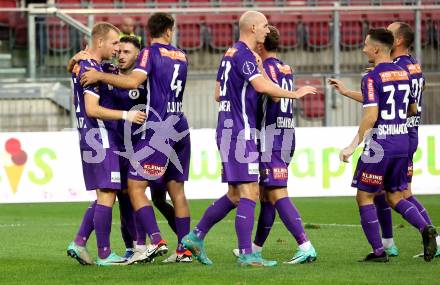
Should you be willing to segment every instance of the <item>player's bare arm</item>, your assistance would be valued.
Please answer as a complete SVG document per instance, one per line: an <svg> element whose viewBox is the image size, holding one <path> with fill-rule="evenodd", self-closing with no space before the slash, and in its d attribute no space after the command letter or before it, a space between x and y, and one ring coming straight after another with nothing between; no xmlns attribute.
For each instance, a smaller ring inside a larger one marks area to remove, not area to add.
<svg viewBox="0 0 440 285"><path fill-rule="evenodd" d="M133 122L137 124L141 124L145 121L146 117L146 113L139 111L128 111L114 110L103 107L99 105L99 98L86 92L85 92L84 96L85 100L85 106L86 112L88 117L97 118L103 120L117 120L122 119L127 120Z"/></svg>
<svg viewBox="0 0 440 285"><path fill-rule="evenodd" d="M357 134L353 140L350 145L343 149L340 153L340 160L347 163L349 158L354 152L358 145L361 144L365 137L370 133L376 122L378 117L378 106L371 106L366 108L365 106L362 120L360 124L359 129Z"/></svg>
<svg viewBox="0 0 440 285"><path fill-rule="evenodd" d="M328 78L328 83L335 88L338 92L339 93L344 96L350 98L359 102L362 103L363 101L362 93L359 91L351 90L346 87L342 82L341 80L330 78L329 80Z"/></svg>
<svg viewBox="0 0 440 285"><path fill-rule="evenodd" d="M147 75L141 72L135 70L128 75L121 74L117 75L97 71L91 68L87 68L89 71L84 72L81 77L81 83L84 87L95 83L99 81L104 83L109 84L118 88L127 89L135 89L140 85L147 79Z"/></svg>
<svg viewBox="0 0 440 285"><path fill-rule="evenodd" d="M218 81L216 81L215 92L215 101L220 102L220 82Z"/></svg>
<svg viewBox="0 0 440 285"><path fill-rule="evenodd" d="M300 88L295 91L291 91L285 90L280 87L271 81L265 79L264 77L260 76L252 80L251 83L255 90L259 93L263 93L271 97L284 98L299 99L303 97L308 94L317 94L317 88L309 86L305 86Z"/></svg>
<svg viewBox="0 0 440 285"><path fill-rule="evenodd" d="M413 104L409 104L407 112L407 117L409 117L416 116L418 113L417 107L417 103L411 103Z"/></svg>

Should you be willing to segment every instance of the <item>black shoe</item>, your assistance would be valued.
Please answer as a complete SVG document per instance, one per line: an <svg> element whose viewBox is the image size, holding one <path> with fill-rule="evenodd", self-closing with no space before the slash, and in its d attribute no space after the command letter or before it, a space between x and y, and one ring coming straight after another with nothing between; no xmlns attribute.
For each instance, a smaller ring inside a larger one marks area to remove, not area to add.
<svg viewBox="0 0 440 285"><path fill-rule="evenodd" d="M426 262L430 262L434 257L437 251L437 247L436 238L437 234L436 230L433 226L429 225L428 225L423 229L422 233L424 250L424 259Z"/></svg>
<svg viewBox="0 0 440 285"><path fill-rule="evenodd" d="M377 255L373 253L368 254L363 260L360 260L360 262L383 262L381 263L389 262L389 260L388 256L385 251L380 255Z"/></svg>

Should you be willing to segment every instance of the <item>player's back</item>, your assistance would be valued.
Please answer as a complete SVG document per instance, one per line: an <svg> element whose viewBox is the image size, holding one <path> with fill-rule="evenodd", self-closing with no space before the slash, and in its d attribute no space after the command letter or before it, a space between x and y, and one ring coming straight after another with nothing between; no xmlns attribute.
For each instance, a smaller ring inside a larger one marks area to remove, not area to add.
<svg viewBox="0 0 440 285"><path fill-rule="evenodd" d="M425 78L421 67L416 60L412 56L408 55L403 55L394 59L394 63L395 63L404 69L409 73L410 82L411 86L412 94L413 95L410 99L410 103L417 103L417 115L409 117L407 121L408 130L410 138L410 151L414 153L417 148L418 142L418 127L420 123L422 111L423 91L425 87Z"/></svg>
<svg viewBox="0 0 440 285"><path fill-rule="evenodd" d="M187 76L187 58L184 52L177 48L171 45L166 45L158 43L153 43L150 47L144 48L141 52L136 66L135 71L140 71L146 73L148 77L146 82L144 83L148 116L147 121L163 121L171 115L176 115L183 118L183 97Z"/></svg>
<svg viewBox="0 0 440 285"><path fill-rule="evenodd" d="M385 157L407 157L409 143L408 132L406 125L408 105L411 92L409 77L408 73L401 67L393 63L379 63L371 72L364 76L362 84L364 95L364 107L376 104L378 107L378 117L374 126L376 133L372 138L383 148ZM373 144L370 148L374 149Z"/></svg>
<svg viewBox="0 0 440 285"><path fill-rule="evenodd" d="M286 129L290 129L292 130L291 134L293 135L294 124L293 99L283 98L276 102L264 94L259 94L259 106L258 127L260 130L260 151L269 151L270 137L273 137L272 150L290 149L294 146L292 140L283 143L284 134ZM274 83L275 83L285 90L293 91L294 87L293 72L290 66L285 64L281 60L271 57L264 60L263 65L266 73ZM273 128L281 130L277 132Z"/></svg>
<svg viewBox="0 0 440 285"><path fill-rule="evenodd" d="M255 139L256 120L257 110L257 93L250 83L255 77L262 76L258 69L255 56L245 43L239 41L233 47L228 49L221 61L217 77L217 80L220 84L220 98L217 131L217 138L222 137L222 130L231 127L230 122L232 123L232 139L243 139L248 140Z"/></svg>
<svg viewBox="0 0 440 285"><path fill-rule="evenodd" d="M110 148L114 144L114 140L116 135L116 121L105 121L98 119L89 117L86 112L85 101L84 97L86 93L99 98L99 104L104 107L109 108L113 108L111 96L108 92L107 87L102 84L96 84L85 87L82 86L80 82L81 75L89 68L93 68L99 71L102 71L101 65L93 59L81 61L74 66L72 73L72 80L74 96L74 104L77 121L77 126L80 137L80 148L83 149ZM93 136L98 145L91 146L92 141L86 137L88 132L93 129L100 131L98 135Z"/></svg>

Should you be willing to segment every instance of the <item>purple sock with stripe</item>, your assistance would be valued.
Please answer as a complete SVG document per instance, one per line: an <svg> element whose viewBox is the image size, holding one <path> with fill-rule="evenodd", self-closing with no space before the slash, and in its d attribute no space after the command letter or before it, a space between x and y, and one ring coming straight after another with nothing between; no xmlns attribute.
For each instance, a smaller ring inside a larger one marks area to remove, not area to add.
<svg viewBox="0 0 440 285"><path fill-rule="evenodd" d="M301 218L298 211L288 196L280 199L275 203L275 207L277 210L281 219L286 227L289 231L294 237L299 245L303 244L303 243L308 241L308 238L303 227Z"/></svg>
<svg viewBox="0 0 440 285"><path fill-rule="evenodd" d="M432 222L429 215L427 211L424 207L414 196L410 196L410 197L406 199L408 201L415 205L419 212L425 220L428 223L426 224L432 225Z"/></svg>
<svg viewBox="0 0 440 285"><path fill-rule="evenodd" d="M376 207L377 213L378 218L382 232L382 238L386 239L393 238L392 217L392 209L387 202L384 194L377 196L374 199L374 203Z"/></svg>
<svg viewBox="0 0 440 285"><path fill-rule="evenodd" d="M237 209L235 224L236 232L238 240L238 247L241 254L248 254L252 253L252 232L254 224L254 214L256 203L249 199L245 198L241 198L238 204Z"/></svg>
<svg viewBox="0 0 440 285"><path fill-rule="evenodd" d="M175 222L177 234L178 243L177 244L177 251L180 252L184 251L185 249L182 244L182 238L189 233L190 229L190 217L176 217L175 220Z"/></svg>
<svg viewBox="0 0 440 285"><path fill-rule="evenodd" d="M260 202L261 206L259 216L254 242L255 245L262 247L266 240L269 234L274 222L276 214L276 210L274 206L269 202Z"/></svg>
<svg viewBox="0 0 440 285"><path fill-rule="evenodd" d="M94 229L94 221L93 221L96 204L96 199L87 209L83 217L83 219L78 232L76 236L74 241L76 245L81 246L85 246L90 236Z"/></svg>
<svg viewBox="0 0 440 285"><path fill-rule="evenodd" d="M376 208L374 204L359 206L359 211L360 215L362 228L368 241L372 247L373 251L376 255L380 255L384 252L384 248L382 242L380 234L380 227L377 215Z"/></svg>
<svg viewBox="0 0 440 285"><path fill-rule="evenodd" d="M428 225L427 223L420 213L416 206L410 202L404 199L402 199L396 204L395 209L396 211L401 214L403 218L420 231L421 231Z"/></svg>
<svg viewBox="0 0 440 285"><path fill-rule="evenodd" d="M136 211L136 219L142 224L143 228L145 231L149 236L151 240L152 244L156 244L160 242L162 239L159 228L158 227L153 208L152 206L144 206Z"/></svg>
<svg viewBox="0 0 440 285"><path fill-rule="evenodd" d="M94 224L96 236L97 245L98 249L98 254L99 258L104 259L108 257L111 253L110 242L110 237L112 221L112 207L105 206L103 205L97 204L95 208L94 220Z"/></svg>

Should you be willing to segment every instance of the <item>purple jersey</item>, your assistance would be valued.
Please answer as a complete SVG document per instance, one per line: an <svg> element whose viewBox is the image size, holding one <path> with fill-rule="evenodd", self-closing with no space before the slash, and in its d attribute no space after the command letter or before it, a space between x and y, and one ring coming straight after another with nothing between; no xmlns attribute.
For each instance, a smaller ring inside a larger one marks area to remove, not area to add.
<svg viewBox="0 0 440 285"><path fill-rule="evenodd" d="M223 129L232 128L232 139L256 140L255 130L257 126L257 93L250 83L255 78L262 75L259 71L255 56L245 43L239 41L233 47L228 49L221 61L217 77L217 80L220 84L220 98L218 120L216 132L217 139L221 138Z"/></svg>
<svg viewBox="0 0 440 285"><path fill-rule="evenodd" d="M135 106L139 107L138 109L145 111L146 101L146 93L144 89L144 85L140 85L137 89L124 89L118 88L107 84L108 91L111 92L113 105L119 109L129 111ZM123 149L125 149L124 144L124 127L126 123L123 119L117 121L117 129L118 139L117 144ZM142 126L137 124L132 123L131 133L126 135L130 135L133 144L145 136L145 132L140 133L136 135L132 134ZM120 72L119 68L113 64L105 63L101 65L103 72L115 74L119 74Z"/></svg>
<svg viewBox="0 0 440 285"><path fill-rule="evenodd" d="M409 74L410 79L411 83L412 95L414 95L410 97L410 103L417 103L417 115L408 118L407 123L409 135L410 147L410 153L414 153L417 149L418 143L418 128L421 119L422 105L423 92L425 85L425 78L422 71L421 67L414 58L409 55L403 55L394 59L394 63L406 70Z"/></svg>
<svg viewBox="0 0 440 285"><path fill-rule="evenodd" d="M102 71L101 65L92 59L81 61L74 66L72 73L72 80L74 96L74 104L77 120L77 126L80 137L80 149L85 150L89 150L99 148L105 148L115 147L115 143L117 134L117 121L102 120L95 118L90 118L86 113L84 97L85 93L95 96L99 98L99 105L107 108L114 109L115 106L111 95L106 84L96 84L83 87L80 82L81 75L87 70L86 67ZM86 135L91 129L95 129L99 131L93 136L97 144L96 146L91 146L86 140Z"/></svg>
<svg viewBox="0 0 440 285"><path fill-rule="evenodd" d="M371 71L363 77L361 87L363 98L363 107L378 106L378 117L374 127L375 131L372 137L373 141L366 139L365 151L372 151L376 153L381 152L380 147L382 147L385 157L407 157L409 146L408 130L406 125L408 104L411 93L409 75L404 69L393 63L380 63Z"/></svg>
<svg viewBox="0 0 440 285"><path fill-rule="evenodd" d="M184 52L177 48L170 45L165 45L158 43L153 43L151 46L143 49L140 54L134 71L139 71L145 73L148 77L144 84L144 89L146 93L147 113L148 117L146 122L162 122L172 115L176 115L182 118L183 114L182 104L187 75L187 58ZM177 127L181 131L188 129L185 117ZM147 136L150 136L148 129Z"/></svg>
<svg viewBox="0 0 440 285"><path fill-rule="evenodd" d="M260 143L260 151L262 152L269 151L290 150L294 149L294 128L293 99L283 98L277 103L267 96L261 94L259 100L259 108L260 134L261 138ZM262 63L267 74L271 79L275 83L285 90L293 91L293 73L291 67L285 64L277 58L268 58Z"/></svg>

